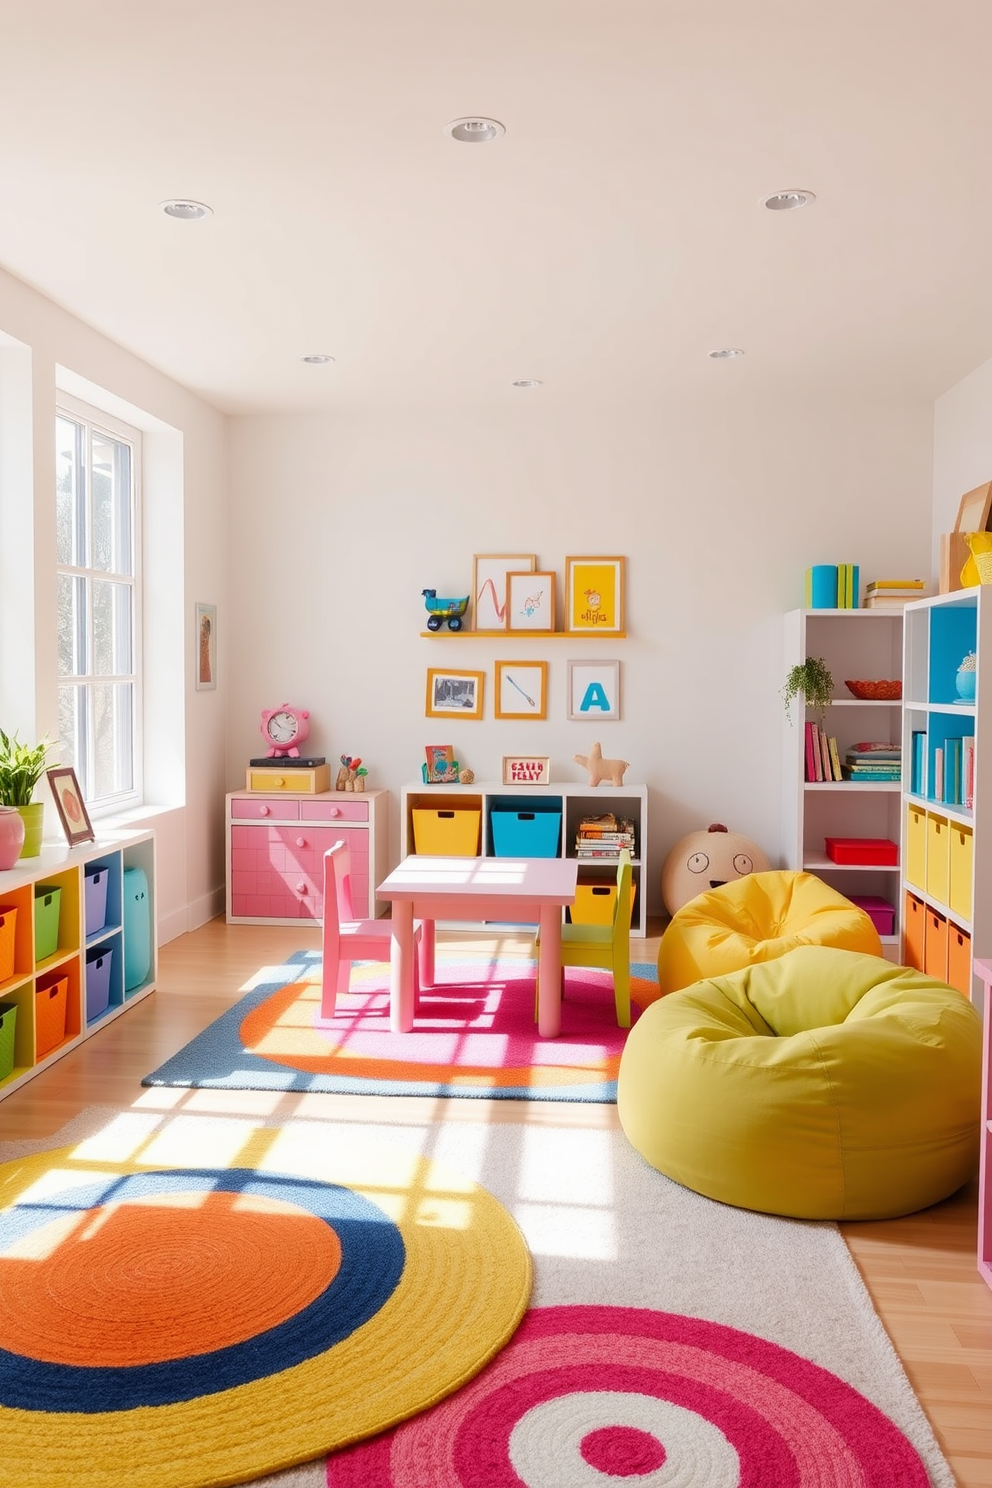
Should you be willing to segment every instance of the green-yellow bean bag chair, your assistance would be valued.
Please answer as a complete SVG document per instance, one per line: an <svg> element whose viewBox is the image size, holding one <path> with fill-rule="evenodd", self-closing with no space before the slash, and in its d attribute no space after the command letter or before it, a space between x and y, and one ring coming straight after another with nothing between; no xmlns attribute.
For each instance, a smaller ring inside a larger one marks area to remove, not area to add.
<svg viewBox="0 0 992 1488"><path fill-rule="evenodd" d="M687 987L703 978L718 977L773 959L801 945L824 945L877 956L882 954L880 938L868 914L812 873L797 871L774 870L754 873L697 896L676 913L662 936L658 956L658 979L661 995Z"/></svg>
<svg viewBox="0 0 992 1488"><path fill-rule="evenodd" d="M697 983L646 1008L628 1036L618 1074L618 1115L629 1141L651 1165L684 1186L715 1200L744 1208L806 1219L884 1219L920 1210L948 1196L978 1171L982 1020L962 994L934 979L875 957L827 947L799 947L772 961Z"/></svg>

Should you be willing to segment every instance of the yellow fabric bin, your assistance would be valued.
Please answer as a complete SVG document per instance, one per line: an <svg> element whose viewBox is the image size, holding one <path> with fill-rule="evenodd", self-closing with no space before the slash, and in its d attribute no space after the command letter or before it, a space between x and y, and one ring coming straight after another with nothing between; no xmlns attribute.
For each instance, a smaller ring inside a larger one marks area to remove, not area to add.
<svg viewBox="0 0 992 1488"><path fill-rule="evenodd" d="M481 811L465 808L414 808L412 812L413 822L414 851L419 854L445 856L478 856L480 848Z"/></svg>
<svg viewBox="0 0 992 1488"><path fill-rule="evenodd" d="M946 905L948 901L949 851L949 825L947 817L934 813L927 813L926 891L929 896Z"/></svg>
<svg viewBox="0 0 992 1488"><path fill-rule="evenodd" d="M968 825L951 822L949 826L949 886L947 902L954 914L970 922L972 917L973 859L973 829Z"/></svg>
<svg viewBox="0 0 992 1488"><path fill-rule="evenodd" d="M907 808L906 833L906 850L905 871L907 881L923 891L926 887L927 813L923 807L910 804Z"/></svg>
<svg viewBox="0 0 992 1488"><path fill-rule="evenodd" d="M616 883L604 884L577 884L575 904L570 909L571 923L609 925L613 923L614 908L618 890ZM633 913L636 883L631 881L631 918Z"/></svg>

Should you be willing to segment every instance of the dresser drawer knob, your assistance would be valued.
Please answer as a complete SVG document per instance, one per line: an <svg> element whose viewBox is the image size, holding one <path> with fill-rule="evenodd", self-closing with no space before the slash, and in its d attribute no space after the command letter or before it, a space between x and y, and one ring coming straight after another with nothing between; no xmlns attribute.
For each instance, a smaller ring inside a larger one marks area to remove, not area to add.
<svg viewBox="0 0 992 1488"><path fill-rule="evenodd" d="M296 845L301 848L307 846L305 837L299 836L296 840Z"/></svg>
<svg viewBox="0 0 992 1488"><path fill-rule="evenodd" d="M339 808L335 806L331 806L328 810L328 815L333 818L338 817L341 813Z"/></svg>
<svg viewBox="0 0 992 1488"><path fill-rule="evenodd" d="M307 891L307 885L305 881L301 881L297 886L297 892L302 895L305 895Z"/></svg>
<svg viewBox="0 0 992 1488"><path fill-rule="evenodd" d="M262 816L266 816L269 814L270 810L269 806L265 805L261 805L259 808L259 814Z"/></svg>

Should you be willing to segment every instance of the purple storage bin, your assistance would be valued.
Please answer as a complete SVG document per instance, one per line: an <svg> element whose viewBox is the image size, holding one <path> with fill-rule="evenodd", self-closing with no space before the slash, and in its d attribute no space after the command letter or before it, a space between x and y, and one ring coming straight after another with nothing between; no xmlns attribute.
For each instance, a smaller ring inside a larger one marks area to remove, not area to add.
<svg viewBox="0 0 992 1488"><path fill-rule="evenodd" d="M107 892L109 869L104 867L84 868L85 933L87 937L101 931L106 923Z"/></svg>
<svg viewBox="0 0 992 1488"><path fill-rule="evenodd" d="M893 905L881 897L875 896L864 896L850 895L851 901L866 912L871 919L879 935L891 936L894 932L895 918L895 910Z"/></svg>
<svg viewBox="0 0 992 1488"><path fill-rule="evenodd" d="M86 954L86 1018L89 1023L108 1009L110 998L110 984L113 954L113 947L104 946L91 949Z"/></svg>

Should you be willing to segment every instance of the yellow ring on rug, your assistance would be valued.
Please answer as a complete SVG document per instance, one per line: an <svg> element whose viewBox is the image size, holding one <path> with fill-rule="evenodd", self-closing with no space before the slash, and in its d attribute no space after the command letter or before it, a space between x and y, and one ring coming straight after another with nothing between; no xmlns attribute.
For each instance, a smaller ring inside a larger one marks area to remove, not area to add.
<svg viewBox="0 0 992 1488"><path fill-rule="evenodd" d="M26 1488L71 1488L83 1480L92 1488L198 1488L202 1485L245 1481L313 1458L388 1428L437 1402L474 1376L514 1333L529 1300L532 1267L521 1233L501 1203L471 1180L418 1155L395 1150L348 1130L347 1141L332 1127L310 1123L291 1128L262 1128L238 1143L231 1169L254 1169L263 1187L289 1177L315 1185L338 1185L382 1213L382 1224L398 1231L405 1254L398 1282L377 1311L347 1336L294 1366L186 1401L116 1410L40 1410L0 1405L0 1438L4 1443L2 1480ZM161 1190L180 1166L100 1159L100 1138L0 1166L0 1207L4 1215L43 1205L46 1195L71 1196L120 1176L138 1175ZM22 1267L34 1235L59 1244L49 1222L0 1250L0 1293L7 1273ZM196 1158L194 1136L181 1173L209 1172ZM172 1127L169 1148L181 1146L182 1134Z"/></svg>

